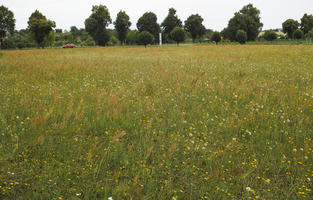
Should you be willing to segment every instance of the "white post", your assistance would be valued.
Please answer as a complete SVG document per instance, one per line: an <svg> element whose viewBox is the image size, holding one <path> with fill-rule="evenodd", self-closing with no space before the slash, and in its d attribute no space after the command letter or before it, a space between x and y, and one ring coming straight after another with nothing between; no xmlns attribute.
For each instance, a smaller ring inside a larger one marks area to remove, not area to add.
<svg viewBox="0 0 313 200"><path fill-rule="evenodd" d="M159 45L162 46L162 33L159 33Z"/></svg>

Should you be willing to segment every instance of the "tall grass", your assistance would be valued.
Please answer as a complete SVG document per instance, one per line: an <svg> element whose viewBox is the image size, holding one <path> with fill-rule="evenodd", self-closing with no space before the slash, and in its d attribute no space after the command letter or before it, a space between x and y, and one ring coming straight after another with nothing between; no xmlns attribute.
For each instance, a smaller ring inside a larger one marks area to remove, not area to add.
<svg viewBox="0 0 313 200"><path fill-rule="evenodd" d="M313 160L312 151L313 115L313 46L261 46L214 46L143 48L107 48L11 51L4 52L0 64L0 199L109 199L188 199L308 199L312 198Z"/></svg>

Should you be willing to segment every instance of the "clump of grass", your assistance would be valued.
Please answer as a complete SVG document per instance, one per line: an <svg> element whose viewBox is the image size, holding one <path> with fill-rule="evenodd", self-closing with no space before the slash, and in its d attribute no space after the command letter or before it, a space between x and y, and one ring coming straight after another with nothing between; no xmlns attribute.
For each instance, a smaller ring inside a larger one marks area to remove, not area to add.
<svg viewBox="0 0 313 200"><path fill-rule="evenodd" d="M0 199L106 199L110 197L116 199L303 199L312 197L313 152L312 147L313 77L312 46L214 46L147 48L96 48L90 49L9 51L4 53L0 68Z"/></svg>

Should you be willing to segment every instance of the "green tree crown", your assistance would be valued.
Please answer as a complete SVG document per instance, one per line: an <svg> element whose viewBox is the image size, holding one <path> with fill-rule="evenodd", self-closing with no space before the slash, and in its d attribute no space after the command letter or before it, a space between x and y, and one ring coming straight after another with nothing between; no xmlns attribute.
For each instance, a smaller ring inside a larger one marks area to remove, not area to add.
<svg viewBox="0 0 313 200"><path fill-rule="evenodd" d="M98 5L100 6L93 6L92 9L92 14L85 21L85 28L88 33L92 36L95 41L97 45L104 46L106 45L110 38L109 39L109 34L107 30L107 26L112 23L111 17L107 7L103 5Z"/></svg>
<svg viewBox="0 0 313 200"><path fill-rule="evenodd" d="M140 17L137 23L137 29L141 32L146 31L152 34L153 35L155 40L157 40L159 35L160 29L160 27L158 23L157 22L157 17L154 13L150 12L145 12L142 17Z"/></svg>
<svg viewBox="0 0 313 200"><path fill-rule="evenodd" d="M123 43L124 43L128 32L131 25L130 19L128 15L127 15L125 11L120 11L117 15L116 21L114 22L115 28L118 34L118 39Z"/></svg>
<svg viewBox="0 0 313 200"><path fill-rule="evenodd" d="M296 29L298 30L294 31L293 36L294 39L302 39L304 36L303 31L300 29Z"/></svg>
<svg viewBox="0 0 313 200"><path fill-rule="evenodd" d="M44 47L45 43L44 44L45 37L48 37L50 33L56 25L55 26L55 22L52 21L47 19L44 15L37 10L29 16L28 27L30 31L31 31L35 40L40 47Z"/></svg>
<svg viewBox="0 0 313 200"><path fill-rule="evenodd" d="M251 4L247 4L249 5L244 6L240 11L235 13L233 18L229 20L227 28L223 31L223 35L231 40L236 40L236 35L238 30L243 30L247 33L247 37L249 41L254 41L257 37L263 26L263 23L261 23L260 18L260 11Z"/></svg>
<svg viewBox="0 0 313 200"><path fill-rule="evenodd" d="M264 35L264 39L268 41L272 41L277 39L277 35L275 31L269 30L267 31L265 31Z"/></svg>
<svg viewBox="0 0 313 200"><path fill-rule="evenodd" d="M185 37L186 33L184 29L180 27L175 27L170 33L171 38L177 43L178 46L180 42L184 42L185 41Z"/></svg>
<svg viewBox="0 0 313 200"><path fill-rule="evenodd" d="M139 43L145 45L145 48L148 44L152 44L154 41L154 36L149 32L147 31L143 31L139 33L138 38Z"/></svg>
<svg viewBox="0 0 313 200"><path fill-rule="evenodd" d="M203 19L200 15L196 14L194 15L189 16L185 22L185 30L191 34L194 43L195 39L202 37L205 33L205 28L203 24L202 25Z"/></svg>
<svg viewBox="0 0 313 200"><path fill-rule="evenodd" d="M241 44L245 44L247 40L248 39L247 34L244 30L238 30L236 34L236 40Z"/></svg>
<svg viewBox="0 0 313 200"><path fill-rule="evenodd" d="M312 29L313 29L313 15L304 14L304 15L301 19L301 25L300 23L301 29L305 35L307 33Z"/></svg>
<svg viewBox="0 0 313 200"><path fill-rule="evenodd" d="M2 44L2 42L5 37L9 34L13 34L15 27L15 20L13 12L8 9L7 7L1 6L0 7L0 47Z"/></svg>
<svg viewBox="0 0 313 200"><path fill-rule="evenodd" d="M172 30L176 27L182 27L182 22L178 17L176 14L176 10L174 8L170 8L167 16L162 23L161 26L163 29L163 31L164 35L170 39L171 35L170 34Z"/></svg>
<svg viewBox="0 0 313 200"><path fill-rule="evenodd" d="M288 38L293 38L293 35L294 31L298 29L299 25L300 25L298 21L292 19L288 19L284 22L283 22L282 26L283 28L283 32L286 33L287 33Z"/></svg>

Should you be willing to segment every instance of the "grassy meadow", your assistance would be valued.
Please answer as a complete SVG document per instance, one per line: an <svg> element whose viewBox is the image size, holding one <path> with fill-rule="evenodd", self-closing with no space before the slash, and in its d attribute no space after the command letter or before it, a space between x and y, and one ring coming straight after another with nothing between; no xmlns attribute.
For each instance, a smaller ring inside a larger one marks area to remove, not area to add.
<svg viewBox="0 0 313 200"><path fill-rule="evenodd" d="M313 45L276 46L268 45L228 45L212 46L133 48L110 47L104 48L2 51L0 61L0 199L69 199L73 200L102 199L156 200L239 199L312 199L313 173Z"/></svg>

